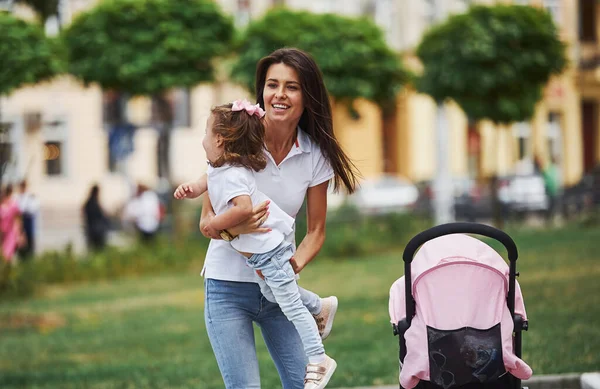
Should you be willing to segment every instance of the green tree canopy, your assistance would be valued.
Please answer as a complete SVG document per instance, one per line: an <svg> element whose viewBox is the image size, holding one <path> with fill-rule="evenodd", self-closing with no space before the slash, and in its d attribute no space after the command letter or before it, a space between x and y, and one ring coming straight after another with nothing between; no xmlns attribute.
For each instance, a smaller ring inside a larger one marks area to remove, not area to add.
<svg viewBox="0 0 600 389"><path fill-rule="evenodd" d="M384 107L393 102L400 87L407 79L407 73L402 66L400 59L387 45L379 28L370 20L365 18L353 19L331 14L320 14L276 8L270 11L261 19L250 23L239 45L239 57L232 70L232 78L245 86L249 91L254 92L256 63L264 56L279 48L286 47L296 47L312 54L322 70L327 88L335 99L349 101L361 97L371 100Z"/></svg>
<svg viewBox="0 0 600 389"><path fill-rule="evenodd" d="M59 46L56 40L46 38L40 25L28 23L5 12L0 12L0 95L7 94L25 84L33 84L49 78L62 70Z"/></svg>
<svg viewBox="0 0 600 389"><path fill-rule="evenodd" d="M173 87L190 87L213 79L214 59L228 50L233 33L233 22L224 15L212 0L188 0L184 1L162 0L107 0L80 16L63 32L70 59L69 71L87 84L95 82L107 89L115 89L135 95L152 95Z"/></svg>
<svg viewBox="0 0 600 389"><path fill-rule="evenodd" d="M552 75L561 73L566 66L565 45L559 40L557 29L549 13L539 8L511 5L474 6L467 13L452 16L444 23L436 26L427 32L417 50L417 54L424 66L424 72L417 82L417 88L440 102L448 98L455 100L473 120L489 119L497 123L507 123L526 120L533 116L536 103L541 99L542 89Z"/></svg>

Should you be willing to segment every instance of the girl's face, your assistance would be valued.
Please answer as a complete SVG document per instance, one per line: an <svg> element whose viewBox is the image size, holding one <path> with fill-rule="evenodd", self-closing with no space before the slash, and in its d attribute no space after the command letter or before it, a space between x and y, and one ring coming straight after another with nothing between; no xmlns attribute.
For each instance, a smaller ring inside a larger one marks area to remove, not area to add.
<svg viewBox="0 0 600 389"><path fill-rule="evenodd" d="M209 162L214 163L223 153L223 142L221 134L215 134L213 130L214 119L214 115L210 115L207 121L206 125L205 136L203 139L202 144Z"/></svg>
<svg viewBox="0 0 600 389"><path fill-rule="evenodd" d="M301 87L300 80L295 70L284 64L280 63L271 65L267 71L263 95L266 113L266 117L269 122L280 122L289 123L298 122L304 111L303 93Z"/></svg>

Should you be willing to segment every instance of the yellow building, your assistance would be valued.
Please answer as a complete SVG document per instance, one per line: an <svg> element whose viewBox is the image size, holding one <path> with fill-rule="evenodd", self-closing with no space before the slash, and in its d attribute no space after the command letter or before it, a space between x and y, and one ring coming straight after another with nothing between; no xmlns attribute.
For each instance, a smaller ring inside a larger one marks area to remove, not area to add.
<svg viewBox="0 0 600 389"><path fill-rule="evenodd" d="M47 215L76 215L68 223L78 223L79 211L91 184L95 182L108 189L101 192L101 201L109 211L116 211L131 193L131 183L140 180L159 188L156 155L157 133L153 128L138 128L133 139L135 151L125 162L115 165L108 147L109 129L107 122L111 114L111 97L96 87L85 88L70 77L62 77L51 82L21 89L7 97L2 97L3 121L11 122L13 130L2 142L13 150L13 158L6 176L14 181L27 177L33 192L38 194ZM554 154L562 168L565 185L573 184L600 159L600 108L600 54L598 21L600 4L593 0L513 0L549 8L560 28L562 38L567 42L571 67L561 76L550 82L531 122L515 124L505 128L496 128L490 123L470 123L456 104L448 104L447 114L450 131L451 170L454 177L485 177L494 172L502 174L531 170L534 155L546 161ZM436 162L435 141L436 108L432 99L406 88L399 94L396 116L383 121L377 105L364 100L357 100L354 106L359 113L358 117L351 115L345 105L334 105L334 128L344 147L367 178L391 171L417 182L434 178ZM434 4L442 4L446 13L464 12L473 1L463 0L286 0L256 0L252 1L218 0L225 11L233 15L240 26L278 4L320 12L340 12L347 15L370 14L385 30L388 43L404 55L410 67L415 61L413 52L423 33L437 17ZM248 95L240 88L224 81L213 85L201 85L188 92L179 91L172 97L178 101L178 123L171 139L171 170L175 181L191 179L201 173L206 165L201 145L206 112L211 105ZM147 122L148 100L135 99L129 102L130 119L139 123ZM101 0L63 0L67 20ZM18 12L27 18L33 15L21 6Z"/></svg>
<svg viewBox="0 0 600 389"><path fill-rule="evenodd" d="M516 123L510 126L496 126L489 122L471 123L457 104L449 103L446 108L450 140L449 145L452 176L457 177L485 178L493 174L527 173L532 171L535 156L544 164L553 156L562 170L563 183L567 186L578 182L584 172L592 167L599 159L598 114L598 101L600 90L598 86L598 30L596 20L600 6L597 1L551 0L515 0L514 3L545 7L552 15L560 30L561 38L567 43L570 66L562 75L551 80L546 87L543 100L539 103L534 117L527 123ZM396 122L396 133L392 135L381 128L382 122L375 105L361 101L361 119L357 122L338 109L336 128L350 154L357 159L366 176L377 174L385 170L405 176L414 181L429 181L435 176L436 158L435 142L436 132L436 106L433 100L408 88L399 95ZM393 1L394 7L402 7L403 14L390 9L384 14L398 16L401 27L387 36L389 43L404 52L406 61L413 68L419 68L413 52L422 34L436 18L423 4L432 2L416 2L412 0ZM444 4L448 13L461 12L467 9L468 3L493 3L493 1L471 1L447 0ZM372 133L367 141L365 129ZM582 32L589 34L582 38ZM584 25L579 24L580 17ZM596 64L590 64L596 58Z"/></svg>

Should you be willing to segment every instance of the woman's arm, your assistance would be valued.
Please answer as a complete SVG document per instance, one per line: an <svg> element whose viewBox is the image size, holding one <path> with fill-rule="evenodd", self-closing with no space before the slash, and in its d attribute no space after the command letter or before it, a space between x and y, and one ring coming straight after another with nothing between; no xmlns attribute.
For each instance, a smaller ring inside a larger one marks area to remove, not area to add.
<svg viewBox="0 0 600 389"><path fill-rule="evenodd" d="M209 225L212 229L219 230L223 230L228 229L237 225L251 217L253 213L252 201L249 195L241 195L231 199L232 206L225 211L212 218Z"/></svg>
<svg viewBox="0 0 600 389"><path fill-rule="evenodd" d="M327 197L328 181L307 189L307 232L304 238L298 247L294 256L290 262L295 272L298 273L315 257L320 250L325 240L325 230L327 206Z"/></svg>
<svg viewBox="0 0 600 389"><path fill-rule="evenodd" d="M206 237L212 239L221 239L219 231L215 229L210 227L210 223L212 219L215 215L209 196L204 196L203 200L203 204L200 222L199 227L202 234Z"/></svg>

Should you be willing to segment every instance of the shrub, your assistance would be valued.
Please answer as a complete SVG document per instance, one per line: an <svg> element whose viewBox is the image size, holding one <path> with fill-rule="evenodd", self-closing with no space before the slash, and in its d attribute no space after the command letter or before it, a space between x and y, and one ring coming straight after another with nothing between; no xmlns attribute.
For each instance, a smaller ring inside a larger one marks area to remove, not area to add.
<svg viewBox="0 0 600 389"><path fill-rule="evenodd" d="M62 251L47 252L32 261L12 265L4 262L0 263L0 299L29 296L33 294L43 285L56 284L64 284L130 277L161 272L174 272L197 268L202 265L209 240L204 238L197 229L197 217L183 224L188 225L177 234L178 239L172 239L166 235L159 236L156 242L150 245L136 244L128 248L107 247L104 251L90 253L83 256L77 256L69 245ZM427 227L429 221L409 214L391 214L375 216L363 216L353 207L345 206L329 214L327 222L327 237L318 257L341 259L375 253L396 248L402 248L415 233ZM300 243L306 232L306 214L304 206L298 215L296 230L296 242ZM194 215L199 216L197 209Z"/></svg>

